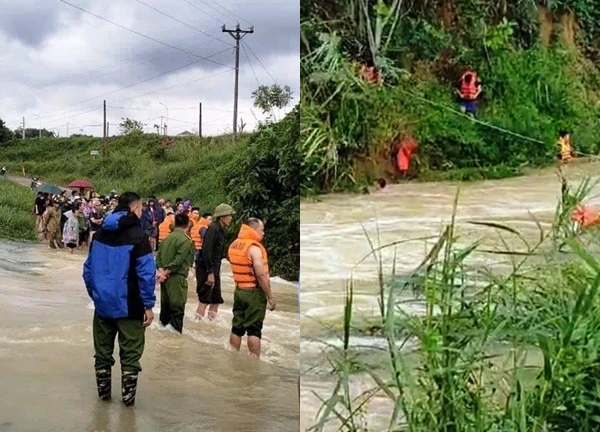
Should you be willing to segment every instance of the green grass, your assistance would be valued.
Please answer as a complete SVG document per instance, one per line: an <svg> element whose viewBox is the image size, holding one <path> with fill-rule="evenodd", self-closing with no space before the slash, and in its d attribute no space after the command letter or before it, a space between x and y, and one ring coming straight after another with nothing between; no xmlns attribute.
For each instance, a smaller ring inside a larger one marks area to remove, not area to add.
<svg viewBox="0 0 600 432"><path fill-rule="evenodd" d="M325 400L313 430L321 431L330 425L341 431L355 432L368 430L364 415L367 404L376 395L387 399L394 408L389 414L389 431L442 432L590 432L600 430L600 271L600 236L597 231L573 232L566 217L594 186L587 180L574 190L565 185L552 228L545 231L540 225L537 240L528 240L511 227L491 223L486 225L503 235L505 248L494 252L510 258L509 266L484 268L469 266L469 258L475 253L484 253L482 239L469 245L460 244L453 218L421 264L409 275L384 275L380 250L396 245L372 246L372 254L380 264L378 270L381 333L387 342L387 350L375 365L349 345L353 332L353 282L348 283L342 335L343 347L331 353L332 373L338 378L333 394ZM425 303L425 313L419 316L405 312L402 306L409 298L418 298ZM359 395L350 392L352 381L373 382L372 388ZM566 246L565 253L559 253L558 246Z"/></svg>
<svg viewBox="0 0 600 432"><path fill-rule="evenodd" d="M232 158L247 141L250 135L246 134L234 146L229 136L215 138L181 137L173 138L173 146L162 145L162 137L155 135L140 135L113 137L108 140L109 157L99 156L95 158L89 155L91 150L99 150L102 155L102 139L86 137L55 139L51 138L16 140L0 145L0 158L7 166L10 174L21 175L23 166L28 176L38 176L44 181L65 185L76 179L83 178L89 179L100 193L108 194L112 188L121 192L132 190L146 196L151 194L173 200L178 197L190 199L201 207L201 212L212 212L218 204L227 200L224 183Z"/></svg>
<svg viewBox="0 0 600 432"><path fill-rule="evenodd" d="M36 240L35 231L35 221L33 213L33 204L34 196L30 189L13 183L5 179L0 179L0 239L20 241L31 241Z"/></svg>

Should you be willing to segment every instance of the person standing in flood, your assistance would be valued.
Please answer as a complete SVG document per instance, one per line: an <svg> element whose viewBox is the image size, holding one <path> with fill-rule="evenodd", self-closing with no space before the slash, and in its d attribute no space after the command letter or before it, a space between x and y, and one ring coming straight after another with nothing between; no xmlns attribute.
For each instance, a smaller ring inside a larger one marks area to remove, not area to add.
<svg viewBox="0 0 600 432"><path fill-rule="evenodd" d="M61 248L61 250L64 246L62 242L62 232L61 221L63 216L61 210L57 207L58 203L57 200L48 200L48 207L43 217L44 225L46 228L49 245L51 249Z"/></svg>
<svg viewBox="0 0 600 432"><path fill-rule="evenodd" d="M115 362L113 355L115 339L118 335L120 352L122 400L127 407L135 404L138 376L142 369L140 363L145 344L145 328L151 324L154 318L153 309L155 302L156 265L148 237L140 227L142 204L140 196L132 191L121 195L114 211L106 217L100 230L96 233L84 266L83 277L87 291L95 306L93 321L93 335L95 354L95 367L98 395L101 400L111 400L111 369Z"/></svg>
<svg viewBox="0 0 600 432"><path fill-rule="evenodd" d="M221 293L220 271L222 259L224 258L225 244L225 229L231 225L235 212L231 206L227 204L221 204L216 207L213 216L215 220L211 223L202 239L202 248L197 258L196 265L197 292L199 303L196 313L196 319L203 319L207 308L209 309L208 316L209 320L213 320L216 316L218 311L219 305L224 303Z"/></svg>
<svg viewBox="0 0 600 432"><path fill-rule="evenodd" d="M243 335L247 335L248 349L253 356L260 357L263 322L266 314L267 302L271 311L275 310L276 304L271 288L267 252L262 243L264 236L264 224L259 218L249 218L241 227L237 239L229 246L228 255L235 284L232 325L230 337L230 345L239 352Z"/></svg>
<svg viewBox="0 0 600 432"><path fill-rule="evenodd" d="M158 270L158 278L161 283L160 300L161 309L159 319L160 323L169 330L182 333L185 307L187 301L188 285L187 278L194 261L194 246L189 234L189 217L185 214L176 214L175 219L175 228L166 238L159 249L157 255L156 263Z"/></svg>

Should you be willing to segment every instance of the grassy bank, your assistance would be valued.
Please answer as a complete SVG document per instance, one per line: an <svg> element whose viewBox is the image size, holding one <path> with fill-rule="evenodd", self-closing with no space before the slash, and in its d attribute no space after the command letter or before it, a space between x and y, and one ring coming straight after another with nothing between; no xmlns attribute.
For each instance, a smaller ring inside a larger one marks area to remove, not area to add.
<svg viewBox="0 0 600 432"><path fill-rule="evenodd" d="M35 222L33 212L33 195L30 189L13 183L5 179L0 179L0 239L22 241L31 241L36 240L35 231Z"/></svg>
<svg viewBox="0 0 600 432"><path fill-rule="evenodd" d="M553 163L557 151L556 142L559 130L570 130L579 153L597 154L600 125L597 121L600 89L599 60L595 42L600 36L600 26L590 18L600 13L589 2L574 0L559 2L502 2L496 7L482 7L478 0L384 1L371 2L362 0L354 2L306 2L302 7L302 146L303 162L302 191L306 194L348 189L371 182L378 176L393 178L395 173L390 152L400 134L411 133L420 146L409 175L416 179L473 179L506 177L518 174L526 167L542 167ZM484 92L476 122L459 114L453 86L468 64L477 71L482 80ZM374 64L384 81L378 85L369 85L358 75L361 64Z"/></svg>
<svg viewBox="0 0 600 432"><path fill-rule="evenodd" d="M331 356L338 379L334 394L324 402L315 431L333 423L345 431L367 431L365 405L376 396L388 400L391 407L388 431L501 432L567 431L590 432L599 430L600 376L598 362L600 347L600 235L597 230L575 235L565 218L593 186L586 181L577 191L567 189L558 208L552 229L540 231L537 241L527 241L512 227L488 224L508 240L504 244L520 244L514 249L497 250L499 261L510 257L509 266L484 268L469 266L469 258L475 253L483 253L480 241L460 246L453 218L422 263L409 275L384 275L380 265L380 328L388 347L376 365L370 364L350 345L353 323L353 285L348 283L342 348ZM421 316L406 312L407 297L423 301L425 311ZM360 394L350 392L353 381L373 383L372 389ZM373 248L373 254L381 264L380 248Z"/></svg>
<svg viewBox="0 0 600 432"><path fill-rule="evenodd" d="M251 216L263 218L267 228L266 245L272 256L271 274L298 281L299 255L298 160L297 156L299 119L299 113L297 109L277 123L261 127L256 133L240 135L236 143L232 143L231 136L205 138L193 137L171 137L166 139L160 135L138 133L110 138L107 144L108 154L104 156L102 139L90 137L50 138L15 140L0 145L0 162L8 167L10 175L20 175L24 167L26 175L40 177L43 181L65 185L78 178L90 179L100 193L108 194L112 188L121 193L131 189L145 197L152 195L173 200L178 197L191 199L203 212L213 212L217 205L223 202L232 204L237 210L235 225L230 230L230 239L236 234L242 219ZM93 150L99 151L99 156L90 156Z"/></svg>

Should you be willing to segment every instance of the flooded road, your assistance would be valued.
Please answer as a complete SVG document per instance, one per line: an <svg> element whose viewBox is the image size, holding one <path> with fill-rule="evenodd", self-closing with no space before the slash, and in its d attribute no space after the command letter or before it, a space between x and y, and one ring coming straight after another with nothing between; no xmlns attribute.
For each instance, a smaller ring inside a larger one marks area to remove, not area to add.
<svg viewBox="0 0 600 432"><path fill-rule="evenodd" d="M318 203L302 202L301 207L301 325L302 331L301 354L301 431L313 425L321 403L313 392L324 398L331 396L335 378L327 361L332 346L342 346L338 337L343 314L345 284L352 272L355 283L354 320L359 321L379 316L377 274L377 263L372 257L353 270L355 264L371 252L363 226L376 246L402 240L438 236L443 225L449 221L458 184L442 183L415 183L388 186L386 190L368 195L339 194L322 197ZM466 224L467 221L496 222L511 226L530 238L536 237L539 231L532 215L545 227L549 226L557 206L560 195L560 186L555 169L547 169L519 178L464 184L460 185L460 194L457 218L460 243L471 242L488 235L490 244L498 243L496 232L488 228ZM397 246L395 264L397 272L409 272L419 264L435 239L414 241ZM386 431L392 408L386 399L375 397L368 406L366 418L369 431ZM600 172L600 163L583 163L564 168L567 178L575 183L588 175L596 178ZM353 347L373 347L383 353L387 349L383 340L364 336L350 340ZM352 384L353 393L358 394L375 386L366 376L357 376ZM385 274L390 276L394 258L394 248L382 252ZM600 206L600 189L595 189L589 202ZM414 303L413 307L417 313L419 305ZM385 355L375 353L384 361ZM483 262L490 258L479 257Z"/></svg>
<svg viewBox="0 0 600 432"><path fill-rule="evenodd" d="M196 306L195 281L191 277L183 336L161 331L158 324L159 293L155 310L155 321L146 333L146 343L135 408L127 410L121 402L117 349L113 381L113 400L107 403L98 401L95 385L91 331L93 305L88 297L81 278L84 252L69 255L64 251L51 251L44 245L0 242L0 379L3 394L0 400L0 432L70 431L161 432L208 431L227 432L236 431L277 432L298 430L298 402L297 383L299 363L299 327L296 285L279 280L272 281L278 304L278 311L267 313L263 333L263 347L261 360L249 357L244 340L240 354L228 350L233 290L229 267L224 262L223 293L226 302L214 323L193 321Z"/></svg>

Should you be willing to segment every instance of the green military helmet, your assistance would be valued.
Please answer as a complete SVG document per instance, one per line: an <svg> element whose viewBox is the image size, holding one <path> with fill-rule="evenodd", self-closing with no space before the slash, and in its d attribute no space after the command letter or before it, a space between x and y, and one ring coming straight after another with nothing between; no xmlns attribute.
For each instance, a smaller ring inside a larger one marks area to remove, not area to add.
<svg viewBox="0 0 600 432"><path fill-rule="evenodd" d="M230 205L222 203L217 206L214 212L213 217L215 218L227 216L236 214L234 210Z"/></svg>

